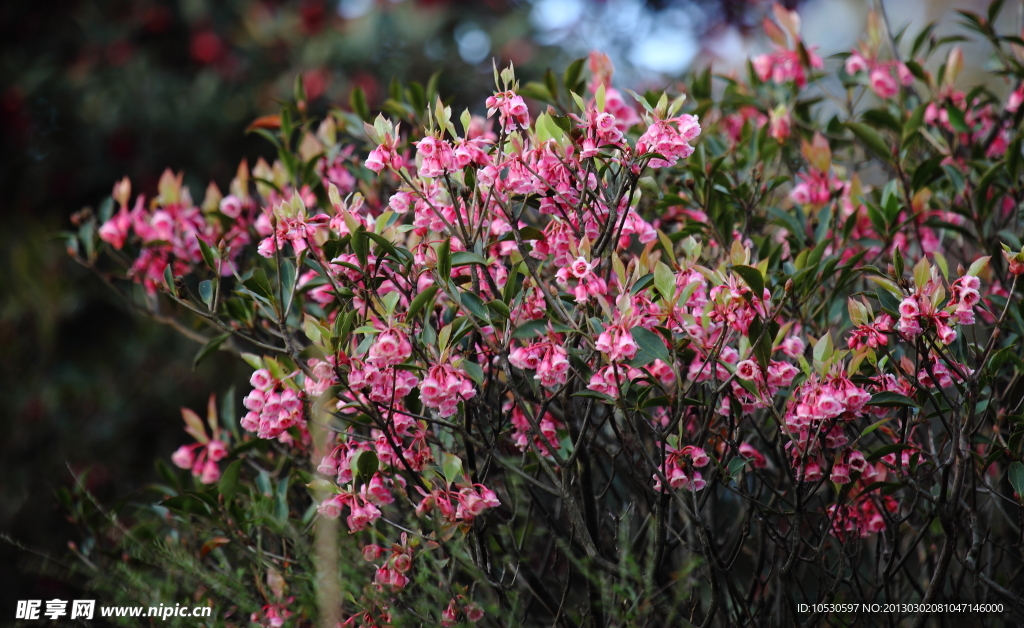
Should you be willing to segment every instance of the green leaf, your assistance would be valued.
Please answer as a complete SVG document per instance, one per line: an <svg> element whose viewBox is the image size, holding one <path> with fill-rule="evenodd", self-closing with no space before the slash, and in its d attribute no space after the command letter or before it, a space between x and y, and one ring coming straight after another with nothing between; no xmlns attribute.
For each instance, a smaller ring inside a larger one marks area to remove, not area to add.
<svg viewBox="0 0 1024 628"><path fill-rule="evenodd" d="M445 479L449 485L457 481L463 470L463 464L461 459L457 455L445 452L442 455L443 459L442 468Z"/></svg>
<svg viewBox="0 0 1024 628"><path fill-rule="evenodd" d="M178 296L177 288L176 288L172 271L172 267L169 263L165 268L163 275L165 284L170 294L176 297Z"/></svg>
<svg viewBox="0 0 1024 628"><path fill-rule="evenodd" d="M521 340L526 340L541 336L545 334L547 330L547 323L543 320L536 320L525 323L513 331L512 337Z"/></svg>
<svg viewBox="0 0 1024 628"><path fill-rule="evenodd" d="M970 126L967 124L964 113L958 108L949 103L945 105L945 111L947 112L950 124L956 131L963 133L969 133L971 130Z"/></svg>
<svg viewBox="0 0 1024 628"><path fill-rule="evenodd" d="M887 311L891 316L899 317L899 310L900 302L890 291L883 289L878 289L875 294L883 309Z"/></svg>
<svg viewBox="0 0 1024 628"><path fill-rule="evenodd" d="M446 279L451 276L452 260L452 256L450 248L450 240L446 237L438 247L437 256L437 271L439 278Z"/></svg>
<svg viewBox="0 0 1024 628"><path fill-rule="evenodd" d="M654 280L654 274L648 272L647 274L639 278L633 285L630 292L633 296L637 294L651 284Z"/></svg>
<svg viewBox="0 0 1024 628"><path fill-rule="evenodd" d="M432 302L439 289L438 286L430 286L415 297L408 308L406 320L410 322L415 319L420 312L427 304Z"/></svg>
<svg viewBox="0 0 1024 628"><path fill-rule="evenodd" d="M814 345L813 354L813 359L817 362L824 362L833 356L833 345L830 333L826 332Z"/></svg>
<svg viewBox="0 0 1024 628"><path fill-rule="evenodd" d="M210 511L206 503L194 493L187 493L175 496L161 502L161 505L169 509L186 514L205 515L209 515Z"/></svg>
<svg viewBox="0 0 1024 628"><path fill-rule="evenodd" d="M867 405L883 407L908 407L919 408L918 403L909 397L890 391L885 391L874 394Z"/></svg>
<svg viewBox="0 0 1024 628"><path fill-rule="evenodd" d="M207 308L211 310L213 309L213 303L214 293L213 282L210 280L205 280L199 283L199 290L200 296L204 304L206 304Z"/></svg>
<svg viewBox="0 0 1024 628"><path fill-rule="evenodd" d="M250 353L246 353L244 352L239 355L247 364L254 369L258 370L264 368L264 365L261 357L257 355Z"/></svg>
<svg viewBox="0 0 1024 628"><path fill-rule="evenodd" d="M667 265L659 261L654 270L653 277L656 290L660 293L665 303L671 305L675 296L676 286L675 275Z"/></svg>
<svg viewBox="0 0 1024 628"><path fill-rule="evenodd" d="M238 458L226 468L218 484L218 491L223 498L225 506L229 505L236 492L238 479L243 460Z"/></svg>
<svg viewBox="0 0 1024 628"><path fill-rule="evenodd" d="M379 461L375 450L362 450L355 454L351 463L351 467L354 472L353 474L355 479L365 482L369 481L377 471L379 467Z"/></svg>
<svg viewBox="0 0 1024 628"><path fill-rule="evenodd" d="M193 360L192 367L193 370L206 358L220 347L220 346L231 334L226 332L209 340L197 353Z"/></svg>
<svg viewBox="0 0 1024 628"><path fill-rule="evenodd" d="M465 308L478 318L486 322L490 322L489 319L486 307L481 299L477 295L470 292L461 292L460 299Z"/></svg>
<svg viewBox="0 0 1024 628"><path fill-rule="evenodd" d="M472 252L464 251L451 254L451 266L454 267L462 266L472 264L487 265L487 260L480 255Z"/></svg>
<svg viewBox="0 0 1024 628"><path fill-rule="evenodd" d="M350 104L352 111L365 121L371 121L371 115L364 92L361 86L356 86L352 91L350 97Z"/></svg>
<svg viewBox="0 0 1024 628"><path fill-rule="evenodd" d="M367 265L367 260L369 252L365 229L359 226L352 235L350 242L353 250L359 261L361 269L365 269Z"/></svg>
<svg viewBox="0 0 1024 628"><path fill-rule="evenodd" d="M890 148L878 133L869 126L863 123L850 122L845 124L862 143L879 157L888 162L892 162L892 154Z"/></svg>
<svg viewBox="0 0 1024 628"><path fill-rule="evenodd" d="M373 241L390 256L397 260L401 259L397 250L392 243L382 236L376 233L370 232L364 232L364 235L368 238Z"/></svg>
<svg viewBox="0 0 1024 628"><path fill-rule="evenodd" d="M1020 498L1024 498L1024 464L1018 461L1014 461L1009 467L1008 474L1009 481L1014 490Z"/></svg>
<svg viewBox="0 0 1024 628"><path fill-rule="evenodd" d="M750 461L750 459L740 456L734 456L727 465L728 476L735 477L743 467L747 465Z"/></svg>
<svg viewBox="0 0 1024 628"><path fill-rule="evenodd" d="M199 244L202 256L208 267L216 273L218 269L216 263L217 256L206 242L204 242L197 234L196 238Z"/></svg>
<svg viewBox="0 0 1024 628"><path fill-rule="evenodd" d="M893 264L895 271L896 278L898 279L902 278L904 271L904 260L901 253L899 247L895 247L893 255Z"/></svg>
<svg viewBox="0 0 1024 628"><path fill-rule="evenodd" d="M750 266L738 265L731 268L738 275L747 283L756 298L762 298L764 290L764 280L763 276L759 270Z"/></svg>
<svg viewBox="0 0 1024 628"><path fill-rule="evenodd" d="M574 61L568 66L563 75L563 85L570 91L574 91L579 81L586 59L582 58Z"/></svg>
<svg viewBox="0 0 1024 628"><path fill-rule="evenodd" d="M890 454L912 449L917 449L910 445L895 443L893 444L886 445L871 453L866 459L869 462L873 462L881 458Z"/></svg>
<svg viewBox="0 0 1024 628"><path fill-rule="evenodd" d="M604 393L591 390L583 390L573 394L572 397L593 398L598 399L610 404L615 404L615 399Z"/></svg>
<svg viewBox="0 0 1024 628"><path fill-rule="evenodd" d="M478 364L465 360L459 366L464 369L471 379L480 386L483 386L484 382L484 374L482 369Z"/></svg>
<svg viewBox="0 0 1024 628"><path fill-rule="evenodd" d="M297 272L295 264L290 260L283 260L280 269L280 278L284 303L284 312L287 313L290 309L294 294L294 290L296 282Z"/></svg>
<svg viewBox="0 0 1024 628"><path fill-rule="evenodd" d="M906 124L904 125L902 133L902 143L906 143L910 136L920 128L923 123L923 119L927 108L927 102L918 106L911 114Z"/></svg>
<svg viewBox="0 0 1024 628"><path fill-rule="evenodd" d="M940 167L943 161L946 157L940 154L932 157L926 160L919 165L914 172L911 181L911 187L914 192L928 185L940 171Z"/></svg>
<svg viewBox="0 0 1024 628"><path fill-rule="evenodd" d="M869 426L863 430L860 436L862 438L876 430L880 427L891 419L884 419Z"/></svg>
<svg viewBox="0 0 1024 628"><path fill-rule="evenodd" d="M498 299L494 299L487 303L487 307L501 318L507 319L511 318L511 312L507 305L502 301Z"/></svg>
<svg viewBox="0 0 1024 628"><path fill-rule="evenodd" d="M982 256L973 262L967 271L966 275L972 276L976 276L986 267L990 260L990 256Z"/></svg>
<svg viewBox="0 0 1024 628"><path fill-rule="evenodd" d="M263 268L255 268L250 279L245 281L243 285L251 291L268 299L273 302L275 299L272 288Z"/></svg>
<svg viewBox="0 0 1024 628"><path fill-rule="evenodd" d="M666 364L670 364L671 360L670 356L663 340L659 335L642 327L634 327L630 331L633 338L642 352L653 358L659 359Z"/></svg>
<svg viewBox="0 0 1024 628"><path fill-rule="evenodd" d="M903 126L889 111L879 108L865 111L862 114L862 118L876 128L887 128L898 133L902 131Z"/></svg>

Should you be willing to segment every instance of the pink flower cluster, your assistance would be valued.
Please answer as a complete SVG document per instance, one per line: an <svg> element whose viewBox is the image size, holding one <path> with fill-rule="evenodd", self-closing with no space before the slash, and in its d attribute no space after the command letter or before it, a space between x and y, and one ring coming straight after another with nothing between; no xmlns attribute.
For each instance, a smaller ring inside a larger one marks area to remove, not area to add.
<svg viewBox="0 0 1024 628"><path fill-rule="evenodd" d="M798 480L805 482L816 482L821 479L825 465L822 448L835 450L845 447L849 441L844 432L844 426L862 415L871 393L853 383L844 373L833 373L823 378L809 379L796 389L785 413L785 429L791 440L787 444L792 466ZM833 480L839 482L846 476L841 465Z"/></svg>
<svg viewBox="0 0 1024 628"><path fill-rule="evenodd" d="M900 319L897 325L900 332L909 339L917 338L926 328L934 326L939 340L947 346L956 340L957 333L953 326L959 324L974 324L975 316L973 308L980 303L980 281L976 276L964 275L951 283L951 299L945 307L940 309L940 300L945 294L933 269L932 277L922 286L917 287L915 293L904 298L899 307Z"/></svg>
<svg viewBox="0 0 1024 628"><path fill-rule="evenodd" d="M350 533L354 533L364 529L375 521L381 516L381 512L371 500L360 495L343 492L326 499L318 505L318 511L321 516L330 519L338 518L341 514L343 508L347 506L350 511L346 521Z"/></svg>
<svg viewBox="0 0 1024 628"><path fill-rule="evenodd" d="M449 523L464 522L468 523L488 509L497 507L501 505L496 495L492 490L481 484L465 485L457 491L445 489L436 489L426 492L418 486L416 488L423 497L416 509L417 516L424 516L436 509Z"/></svg>
<svg viewBox="0 0 1024 628"><path fill-rule="evenodd" d="M624 136L619 122L614 114L606 110L601 112L591 106L585 113L579 127L583 130L584 136L580 153L580 158L586 159L596 156L604 146L620 147L624 145Z"/></svg>
<svg viewBox="0 0 1024 628"><path fill-rule="evenodd" d="M831 523L831 533L840 539L863 538L886 529L887 525L884 515L878 508L876 499L882 504L885 511L889 513L896 513L899 509L899 502L889 495L878 495L873 498L869 495L863 495L854 499L853 504L832 504L827 510Z"/></svg>
<svg viewBox="0 0 1024 628"><path fill-rule="evenodd" d="M292 248L296 255L306 250L310 242L316 237L318 230L325 230L331 219L327 214L307 215L305 203L301 201L301 197L296 195L290 203L283 202L277 205L273 211L274 220L273 229L258 245L257 252L265 258L270 258L286 244L291 244Z"/></svg>
<svg viewBox="0 0 1024 628"><path fill-rule="evenodd" d="M498 112L501 126L505 133L510 133L520 129L528 129L530 125L530 117L528 109L521 96L512 91L498 92L487 98L485 104L488 109L488 117L494 116L494 112Z"/></svg>
<svg viewBox="0 0 1024 628"><path fill-rule="evenodd" d="M413 549L409 546L407 533L403 532L401 536L401 544L392 544L388 555L384 563L377 568L374 581L378 589L385 587L396 589L402 589L410 582L406 575L413 567ZM387 553L380 545L371 544L363 547L362 552L363 558L368 562L375 562Z"/></svg>
<svg viewBox="0 0 1024 628"><path fill-rule="evenodd" d="M752 64L755 72L763 83L770 81L778 85L792 83L801 88L807 84L807 77L801 56L798 51L782 48L777 48L771 52L763 54L753 59ZM820 69L824 66L821 57L814 52L814 48L808 48L807 52L811 68Z"/></svg>
<svg viewBox="0 0 1024 628"><path fill-rule="evenodd" d="M649 126L637 141L636 150L638 155L657 153L664 158L652 158L648 165L655 169L674 166L681 159L685 159L693 153L694 149L689 143L697 137L701 131L697 116L686 114L682 114L677 117L664 120L657 120Z"/></svg>
<svg viewBox="0 0 1024 628"><path fill-rule="evenodd" d="M706 484L700 472L695 469L709 465L710 459L702 448L690 445L677 449L667 444L666 449L665 463L662 469L670 487L674 489L683 489L695 491L703 489ZM654 483L654 490L661 491L662 487L660 476L656 473L653 477Z"/></svg>
<svg viewBox="0 0 1024 628"><path fill-rule="evenodd" d="M559 344L555 344L559 340L548 340L530 344L514 349L509 356L509 361L511 365L519 369L536 371L535 379L539 380L543 386L554 387L565 383L569 372L568 352Z"/></svg>
<svg viewBox="0 0 1024 628"><path fill-rule="evenodd" d="M399 170L405 165L405 161L401 155L397 152L397 145L399 137L399 130L400 124L395 126L393 133L385 134L380 144L370 152L365 162L366 167L376 173L378 173L387 168L391 168L395 170Z"/></svg>
<svg viewBox="0 0 1024 628"><path fill-rule="evenodd" d="M556 280L568 289L570 280L575 280L575 286L571 288L577 303L586 303L590 298L608 294L608 283L595 272L595 265L589 262L581 255L569 265L560 267L556 273Z"/></svg>
<svg viewBox="0 0 1024 628"><path fill-rule="evenodd" d="M120 204L119 210L99 227L99 237L116 249L123 249L133 234L143 248L129 271L129 276L143 285L152 295L163 282L163 273L168 264L172 264L172 272L176 275L188 274L194 266L203 263L199 240L216 249L223 242L229 252L219 268L222 275L231 275L235 269L235 259L242 248L251 241L247 226L251 223L254 206L250 200L243 201L229 196L222 204L221 214L229 219L227 229L216 214L205 212L194 204L187 187L181 185L182 175L174 175L168 170L162 175L159 186L160 194L148 205L144 196L139 195L133 208L129 210L127 204L131 189L127 178L115 185L114 194Z"/></svg>
<svg viewBox="0 0 1024 628"><path fill-rule="evenodd" d="M470 399L476 395L476 391L464 370L449 364L436 364L428 369L427 374L420 383L419 387L422 401L425 406L437 409L440 417L445 418L455 415L459 402Z"/></svg>
<svg viewBox="0 0 1024 628"><path fill-rule="evenodd" d="M870 323L856 326L850 333L848 339L848 345L850 349L855 350L865 347L872 349L886 346L888 342L887 334L892 332L894 327L894 321L889 314L881 313Z"/></svg>
<svg viewBox="0 0 1024 628"><path fill-rule="evenodd" d="M216 482L220 476L220 471L216 463L227 456L228 451L225 443L219 440L212 440L206 443L197 443L190 445L184 445L178 448L171 456L172 462L180 468L191 469L192 475L199 477L201 483L210 484Z"/></svg>
<svg viewBox="0 0 1024 628"><path fill-rule="evenodd" d="M595 348L603 354L609 362L615 362L634 359L638 347L630 331L633 325L627 322L621 322L603 329L595 343Z"/></svg>
<svg viewBox="0 0 1024 628"><path fill-rule="evenodd" d="M288 598L284 603L264 605L259 612L253 612L250 616L250 622L258 625L264 628L281 628L285 623L293 614L285 605L292 603L294 598Z"/></svg>
<svg viewBox="0 0 1024 628"><path fill-rule="evenodd" d="M468 621L475 623L484 617L484 611L474 602L468 601L464 595L460 595L455 598L451 599L449 604L441 614L441 626L447 628L457 624L460 611Z"/></svg>
<svg viewBox="0 0 1024 628"><path fill-rule="evenodd" d="M879 98L886 99L892 98L898 93L900 85L907 86L912 85L914 77L906 65L899 61L881 61L873 56L866 57L856 50L845 60L845 71L852 76L867 73L870 87Z"/></svg>
<svg viewBox="0 0 1024 628"><path fill-rule="evenodd" d="M524 411L512 400L508 400L503 406L503 411L509 413L513 427L513 442L520 451L526 451L529 447L530 442L529 435L532 431L532 427ZM560 421L549 412L546 412L539 422L540 434L534 435L533 442L541 456L549 456L548 442L557 450L561 448L557 431L563 427Z"/></svg>
<svg viewBox="0 0 1024 628"><path fill-rule="evenodd" d="M259 369L251 375L250 383L254 388L243 400L243 404L249 411L241 420L241 426L248 431L256 433L259 438L269 439L278 438L284 442L292 442L287 432L291 427L304 426L303 409L299 391L284 382L275 379L267 369Z"/></svg>
<svg viewBox="0 0 1024 628"><path fill-rule="evenodd" d="M828 203L834 194L844 192L845 184L832 174L817 170L812 167L805 172L801 172L797 174L798 183L791 189L790 196L794 203L819 207L823 206Z"/></svg>

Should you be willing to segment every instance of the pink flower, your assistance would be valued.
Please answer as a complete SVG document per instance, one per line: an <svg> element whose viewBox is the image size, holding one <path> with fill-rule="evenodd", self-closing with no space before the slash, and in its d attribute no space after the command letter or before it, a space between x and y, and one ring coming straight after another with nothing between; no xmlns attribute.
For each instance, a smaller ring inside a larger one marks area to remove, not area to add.
<svg viewBox="0 0 1024 628"><path fill-rule="evenodd" d="M832 470L830 477L830 481L841 484L846 484L850 482L850 466L843 464L834 464Z"/></svg>
<svg viewBox="0 0 1024 628"><path fill-rule="evenodd" d="M529 112L522 97L510 91L495 93L495 94L487 99L485 104L488 108L488 117L493 116L495 112L499 112L499 119L503 129L507 134L519 129L528 129L530 125L530 119Z"/></svg>
<svg viewBox="0 0 1024 628"><path fill-rule="evenodd" d="M396 571L403 574L408 572L412 566L412 557L405 553L399 553L392 561L393 566Z"/></svg>
<svg viewBox="0 0 1024 628"><path fill-rule="evenodd" d="M655 121L637 141L636 152L640 155L651 153L658 153L666 159L654 158L650 160L649 166L654 169L673 166L682 158L687 158L693 153L694 149L689 143L699 135L701 131L697 116L683 114L675 118Z"/></svg>
<svg viewBox="0 0 1024 628"><path fill-rule="evenodd" d="M206 446L209 459L216 462L227 456L227 446L221 440L211 440Z"/></svg>
<svg viewBox="0 0 1024 628"><path fill-rule="evenodd" d="M1016 113L1019 108L1024 102L1024 84L1023 84L1008 95L1005 110L1010 113Z"/></svg>
<svg viewBox="0 0 1024 628"><path fill-rule="evenodd" d="M218 467L212 459L207 459L203 465L199 477L199 481L204 484L211 484L217 481L221 475Z"/></svg>
<svg viewBox="0 0 1024 628"><path fill-rule="evenodd" d="M940 322L937 326L937 330L940 341L945 345L951 344L957 338L957 332L948 325Z"/></svg>
<svg viewBox="0 0 1024 628"><path fill-rule="evenodd" d="M769 118L769 136L779 142L783 142L790 136L791 130L791 120L789 112L784 109L776 109L771 112Z"/></svg>
<svg viewBox="0 0 1024 628"><path fill-rule="evenodd" d="M476 392L464 371L448 365L437 365L430 368L420 384L421 398L425 406L438 409L440 417L445 418L452 416L457 412L458 403L462 400L467 400L475 396Z"/></svg>
<svg viewBox="0 0 1024 628"><path fill-rule="evenodd" d="M174 464L180 468L185 469L191 468L195 459L194 450L197 445L184 445L180 447L172 454L171 459Z"/></svg>
<svg viewBox="0 0 1024 628"><path fill-rule="evenodd" d="M454 156L452 148L446 141L429 136L415 143L421 158L421 164L417 174L423 177L432 178L441 176L447 171L453 169L454 163Z"/></svg>
<svg viewBox="0 0 1024 628"><path fill-rule="evenodd" d="M760 368L754 361L747 359L749 360L744 360L737 364L736 375L741 379L749 381L756 379L760 374Z"/></svg>
<svg viewBox="0 0 1024 628"><path fill-rule="evenodd" d="M765 456L748 443L741 443L738 449L739 454L752 460L752 465L757 469L765 468L766 464Z"/></svg>
<svg viewBox="0 0 1024 628"><path fill-rule="evenodd" d="M793 358L797 358L803 355L805 348L805 344L801 338L794 336L790 336L783 341L780 347L783 352L788 356Z"/></svg>
<svg viewBox="0 0 1024 628"><path fill-rule="evenodd" d="M371 503L367 502L360 505L354 500L350 504L350 513L346 520L350 533L352 533L363 530L381 516L379 509Z"/></svg>
<svg viewBox="0 0 1024 628"><path fill-rule="evenodd" d="M899 86L889 71L879 67L871 71L869 77L870 84L872 91L882 99L888 99L893 97L899 92Z"/></svg>
<svg viewBox="0 0 1024 628"><path fill-rule="evenodd" d="M445 628L452 626L457 622L458 612L458 608L456 600L452 599L447 607L441 612L441 626Z"/></svg>
<svg viewBox="0 0 1024 628"><path fill-rule="evenodd" d="M362 552L363 558L368 562L372 562L378 559L383 554L383 548L375 544L371 544L363 547Z"/></svg>
<svg viewBox="0 0 1024 628"><path fill-rule="evenodd" d="M265 391L271 388L273 384L272 378L269 372L265 369L259 369L253 373L250 379L250 384L258 390Z"/></svg>
<svg viewBox="0 0 1024 628"><path fill-rule="evenodd" d="M854 51L845 61L845 71L851 76L861 72L866 72L869 67L867 60L858 52Z"/></svg>
<svg viewBox="0 0 1024 628"><path fill-rule="evenodd" d="M219 204L219 211L226 216L233 219L237 219L241 215L243 208L242 202L236 195L228 195L221 200Z"/></svg>
<svg viewBox="0 0 1024 628"><path fill-rule="evenodd" d="M576 278L581 279L587 276L591 271L591 265L587 262L585 258L581 256L574 261L570 266L570 270Z"/></svg>
<svg viewBox="0 0 1024 628"><path fill-rule="evenodd" d="M380 368L399 364L410 357L412 350L412 345L402 331L390 328L377 335L376 340L369 350L366 360L367 364Z"/></svg>
<svg viewBox="0 0 1024 628"><path fill-rule="evenodd" d="M333 495L319 504L318 509L318 513L322 516L329 519L335 519L339 517L345 502L344 496L340 495Z"/></svg>
<svg viewBox="0 0 1024 628"><path fill-rule="evenodd" d="M118 213L113 216L101 226L98 233L101 239L111 244L116 249L122 249L127 238L129 230L131 227L131 218L127 208L122 206Z"/></svg>

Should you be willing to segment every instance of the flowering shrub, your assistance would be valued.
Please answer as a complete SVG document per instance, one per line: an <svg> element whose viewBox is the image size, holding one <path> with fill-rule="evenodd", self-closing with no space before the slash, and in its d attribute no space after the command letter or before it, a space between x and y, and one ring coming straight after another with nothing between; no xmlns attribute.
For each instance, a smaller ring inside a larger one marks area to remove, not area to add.
<svg viewBox="0 0 1024 628"><path fill-rule="evenodd" d="M748 79L695 75L688 97L620 92L603 54L572 64L562 78L521 86L511 67L498 72L484 118L454 113L429 89L424 109L402 90L373 121L340 112L316 122L291 106L259 129L280 151L276 163L242 164L225 195L212 183L200 203L167 171L155 197L131 199L130 181L118 182L107 210L68 241L73 256L104 274L119 260L151 312L192 332L211 329L197 360L218 349L236 352L254 369L242 418L220 422L211 400L208 434L196 413L182 411L195 443L179 448L172 460L197 478L191 486L168 470L158 529L211 566L196 595L234 608L228 624L356 626L415 625L781 625L822 619L797 604L888 601L1020 603L1024 416L1019 343L1024 327L1017 281L1024 268L1021 246L1021 39L996 33L991 20L965 13L966 24L990 41L1012 85L1008 99L977 87L965 95L955 87L961 53L954 46L935 75L923 70L926 59L950 46L924 30L901 61L901 38L884 43L875 19L865 41L835 69L849 97L830 109L821 102L826 63L800 42L798 15L777 7L765 26L777 49L752 61ZM226 574L251 572L256 584L223 582ZM230 397L220 414L235 416Z"/></svg>

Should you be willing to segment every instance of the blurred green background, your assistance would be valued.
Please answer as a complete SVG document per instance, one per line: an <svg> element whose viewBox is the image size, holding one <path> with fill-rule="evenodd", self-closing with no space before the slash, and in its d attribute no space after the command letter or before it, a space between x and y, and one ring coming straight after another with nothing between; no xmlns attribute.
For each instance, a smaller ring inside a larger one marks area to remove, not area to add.
<svg viewBox="0 0 1024 628"><path fill-rule="evenodd" d="M196 345L155 322L141 318L94 277L69 260L56 233L71 226L71 214L108 196L114 181L128 175L135 193L151 194L164 167L182 172L197 197L211 179L225 189L240 159L271 155L262 140L243 131L256 116L275 112L277 100L289 98L297 74L302 73L313 113L345 105L354 86L363 87L372 107L380 101L391 78L423 81L440 69L440 91L478 114L492 85L491 57L501 66L513 61L522 80L538 79L547 66L557 70L594 48L610 53L623 84L637 89L667 86L688 67L713 61L720 71L741 68L746 56L766 48L758 27L769 3L756 0L299 0L49 0L45 2L5 2L0 9L0 418L5 429L0 442L0 532L26 547L59 558L77 535L57 506L52 490L72 483L72 474L90 467L89 487L106 504L129 494L154 477L153 462L186 441L178 407L202 408L209 393L246 385L248 372L226 354L215 355L191 371ZM14 599L69 599L76 591L64 568L0 540L0 623L13 616ZM801 7L807 39L827 55L851 48L862 30L867 3L856 0L815 0ZM886 2L894 21L922 23L945 14L953 2ZM984 2L959 2L956 7L977 7Z"/></svg>

